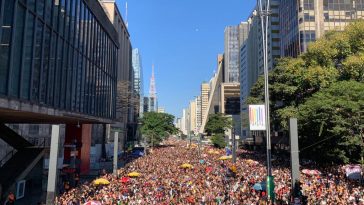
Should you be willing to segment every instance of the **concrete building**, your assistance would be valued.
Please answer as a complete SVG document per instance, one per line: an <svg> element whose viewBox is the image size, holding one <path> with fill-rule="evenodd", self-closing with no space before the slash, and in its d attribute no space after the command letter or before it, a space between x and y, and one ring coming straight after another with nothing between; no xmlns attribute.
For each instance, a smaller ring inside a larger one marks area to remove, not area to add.
<svg viewBox="0 0 364 205"><path fill-rule="evenodd" d="M210 84L205 82L201 84L201 125L203 120L204 121L205 116L206 118L207 109L209 101Z"/></svg>
<svg viewBox="0 0 364 205"><path fill-rule="evenodd" d="M197 121L196 104L196 100L192 100L191 102L190 100L189 109L189 129L190 131L195 133L196 131L197 133Z"/></svg>
<svg viewBox="0 0 364 205"><path fill-rule="evenodd" d="M307 46L309 42L314 41L324 35L324 33L330 30L342 30L351 22L356 19L362 19L364 16L364 2L359 0L300 0L294 1L286 0L282 0L281 3L279 15L281 23L280 22L281 42L281 56L290 56L295 57L307 50Z"/></svg>
<svg viewBox="0 0 364 205"><path fill-rule="evenodd" d="M16 193L20 188L25 195L17 198L17 204L29 204L29 198L42 197L42 178L43 168L48 169L48 196L51 200L57 193L56 187L57 165L70 164L73 172L88 173L90 169L90 151L92 140L92 124L109 124L115 122L117 118L117 111L116 107L117 95L118 51L121 45L118 33L98 1L26 1L20 1L6 0L1 2L0 18L1 23L0 30L0 98L0 120L1 144L5 143L12 148L5 156L1 156L0 175L0 199L9 191ZM54 163L46 165L42 159L50 157ZM61 126L55 125L51 131L49 124L62 124ZM19 187L19 182L26 183ZM49 152L54 153L51 157Z"/></svg>
<svg viewBox="0 0 364 205"><path fill-rule="evenodd" d="M248 18L247 25L248 37L240 47L240 102L241 134L243 139L249 136L248 116L246 100L249 95L250 89L256 82L259 76L264 73L262 36L261 27L261 21L258 10L259 10L259 5L256 6ZM280 34L280 21L279 16L280 0L270 0L271 6L270 8L271 12L268 28L268 68L269 70L273 69L276 64L276 61L280 56L281 51L280 46L281 39ZM266 2L263 0L263 6Z"/></svg>
<svg viewBox="0 0 364 205"><path fill-rule="evenodd" d="M202 107L201 100L201 96L197 96L196 99L196 124L197 130L199 130L201 126L202 122L202 118L201 111Z"/></svg>
<svg viewBox="0 0 364 205"><path fill-rule="evenodd" d="M187 126L188 122L187 121L187 110L185 109L182 110L181 125L181 132L185 135L187 135Z"/></svg>
<svg viewBox="0 0 364 205"><path fill-rule="evenodd" d="M135 141L138 112L140 105L138 99L137 101L134 86L134 78L135 76L132 61L132 47L130 39L130 35L115 0L99 0L103 8L109 19L113 24L117 32L121 49L118 49L117 76L118 81L117 86L117 99L116 103L117 113L117 123L112 125L113 129L110 130L119 130L119 141L123 148L124 149ZM114 136L112 131L109 136ZM111 143L114 139L110 139Z"/></svg>

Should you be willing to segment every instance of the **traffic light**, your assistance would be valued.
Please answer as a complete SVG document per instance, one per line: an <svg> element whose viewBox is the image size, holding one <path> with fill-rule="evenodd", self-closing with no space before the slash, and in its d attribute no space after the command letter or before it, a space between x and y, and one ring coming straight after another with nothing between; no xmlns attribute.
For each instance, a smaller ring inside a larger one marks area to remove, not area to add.
<svg viewBox="0 0 364 205"><path fill-rule="evenodd" d="M267 193L269 198L274 200L275 196L274 189L275 185L274 187L274 177L272 176L268 176L267 179Z"/></svg>

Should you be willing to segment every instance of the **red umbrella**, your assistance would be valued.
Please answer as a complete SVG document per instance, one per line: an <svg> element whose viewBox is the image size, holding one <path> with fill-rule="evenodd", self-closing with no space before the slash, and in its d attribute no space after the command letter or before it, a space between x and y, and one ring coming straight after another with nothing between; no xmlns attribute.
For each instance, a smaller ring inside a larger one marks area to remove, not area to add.
<svg viewBox="0 0 364 205"><path fill-rule="evenodd" d="M128 177L122 177L121 180L122 183L126 183L129 182L130 178Z"/></svg>
<svg viewBox="0 0 364 205"><path fill-rule="evenodd" d="M206 173L208 173L212 171L213 169L213 167L206 167Z"/></svg>
<svg viewBox="0 0 364 205"><path fill-rule="evenodd" d="M83 204L84 205L102 205L102 203L98 201L90 201Z"/></svg>

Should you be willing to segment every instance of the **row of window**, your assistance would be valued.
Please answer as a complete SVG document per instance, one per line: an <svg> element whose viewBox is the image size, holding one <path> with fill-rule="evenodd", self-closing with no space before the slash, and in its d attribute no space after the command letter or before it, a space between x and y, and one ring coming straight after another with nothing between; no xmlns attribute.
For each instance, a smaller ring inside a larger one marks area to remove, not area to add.
<svg viewBox="0 0 364 205"><path fill-rule="evenodd" d="M0 0L0 6L5 8L1 9L0 46L0 95L12 97L69 111L82 113L100 117L115 118L117 47L103 28L86 4L81 0L21 0L17 1L11 0Z"/></svg>

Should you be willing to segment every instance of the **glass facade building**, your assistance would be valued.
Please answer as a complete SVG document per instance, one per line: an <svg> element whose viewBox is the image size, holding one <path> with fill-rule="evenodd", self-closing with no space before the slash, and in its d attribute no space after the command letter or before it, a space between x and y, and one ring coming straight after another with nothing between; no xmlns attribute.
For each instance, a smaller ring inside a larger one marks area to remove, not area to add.
<svg viewBox="0 0 364 205"><path fill-rule="evenodd" d="M78 0L0 0L0 96L21 101L67 111L103 118L111 119L115 118L115 111L117 72L117 59L118 41L116 31L104 13L98 1Z"/></svg>
<svg viewBox="0 0 364 205"><path fill-rule="evenodd" d="M134 77L134 92L139 100L139 117L142 117L143 111L143 104L144 96L143 89L144 91L143 84L143 74L141 56L138 48L136 48L132 50L132 62Z"/></svg>
<svg viewBox="0 0 364 205"><path fill-rule="evenodd" d="M342 30L351 22L356 19L362 19L364 16L364 0L299 0L295 1L289 0L281 0L280 13L281 47L281 56L290 56L295 57L306 51L309 43L323 36L326 31L335 30L339 31Z"/></svg>

